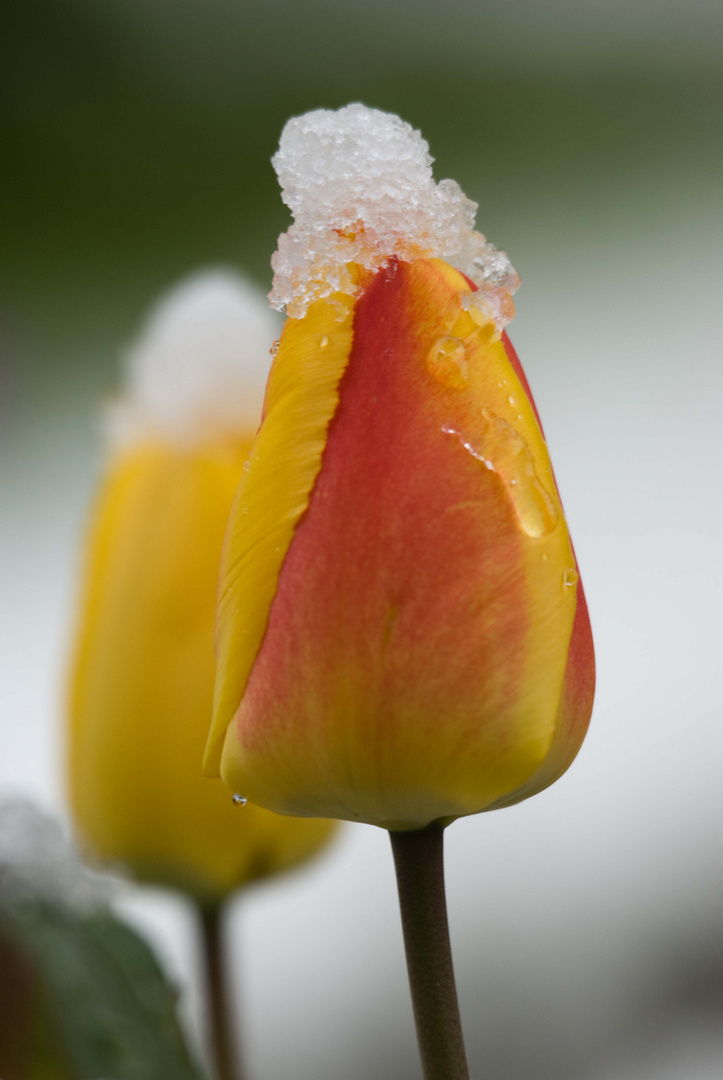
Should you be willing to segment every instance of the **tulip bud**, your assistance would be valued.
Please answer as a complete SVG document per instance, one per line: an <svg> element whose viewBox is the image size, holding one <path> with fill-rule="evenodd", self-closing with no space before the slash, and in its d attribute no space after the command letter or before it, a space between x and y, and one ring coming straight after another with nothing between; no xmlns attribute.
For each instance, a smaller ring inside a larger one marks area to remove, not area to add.
<svg viewBox="0 0 723 1080"><path fill-rule="evenodd" d="M473 230L475 207L452 181L434 184L426 142L398 119L357 105L289 121L275 163L296 224L280 240L272 299L289 313L268 381L264 417L231 515L222 565L217 624L218 663L214 717L205 766L258 804L282 813L338 817L403 830L515 803L553 783L571 763L584 737L591 711L594 680L592 641L582 585L534 401L504 327L514 312L511 295L519 282L506 257Z"/></svg>
<svg viewBox="0 0 723 1080"><path fill-rule="evenodd" d="M83 599L72 677L69 734L70 797L77 830L90 853L101 860L127 864L141 880L181 887L204 902L214 902L241 883L288 867L315 851L328 837L332 823L281 818L257 807L235 808L226 787L203 777L199 766L212 705L214 669L213 624L219 560L229 510L258 424L269 347L274 335L274 320L253 288L230 274L210 273L188 282L162 304L130 359L128 389L109 414L110 454L88 536Z"/></svg>

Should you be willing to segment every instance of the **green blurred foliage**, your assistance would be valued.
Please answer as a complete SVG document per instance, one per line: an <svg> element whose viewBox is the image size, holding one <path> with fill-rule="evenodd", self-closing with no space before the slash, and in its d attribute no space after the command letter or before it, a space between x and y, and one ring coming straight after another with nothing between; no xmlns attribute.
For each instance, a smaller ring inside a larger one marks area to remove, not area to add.
<svg viewBox="0 0 723 1080"><path fill-rule="evenodd" d="M52 1015L52 1010L38 973L7 926L0 922L0 1067L4 1080L74 1080L75 1075L70 1065L61 1033Z"/></svg>
<svg viewBox="0 0 723 1080"><path fill-rule="evenodd" d="M658 53L620 56L615 34L626 34L626 15L608 31L608 53L594 53L596 25L590 8L575 20L548 2L546 22L529 3L509 7L461 0L354 4L344 0L270 0L266 3L201 0L11 0L5 9L0 60L5 158L0 204L4 218L0 277L11 322L49 346L124 339L148 299L175 278L201 264L231 262L268 282L270 253L287 218L269 162L285 119L313 107L337 107L353 99L396 112L423 130L437 159L437 177L453 175L483 207L479 226L519 262L531 227L564 209L570 230L588 227L592 216L643 214L648 203L660 210L661 178L676 175L689 192L715 174L721 163L721 82L713 66L671 63L685 52L671 25ZM638 3L639 40L657 43L663 20L652 3Z"/></svg>
<svg viewBox="0 0 723 1080"><path fill-rule="evenodd" d="M200 1080L201 1075L190 1061L176 1016L176 994L168 985L152 953L139 937L105 909L83 914L46 898L16 897L0 891L0 1076L7 1080L156 1080L163 1076L179 1080Z"/></svg>

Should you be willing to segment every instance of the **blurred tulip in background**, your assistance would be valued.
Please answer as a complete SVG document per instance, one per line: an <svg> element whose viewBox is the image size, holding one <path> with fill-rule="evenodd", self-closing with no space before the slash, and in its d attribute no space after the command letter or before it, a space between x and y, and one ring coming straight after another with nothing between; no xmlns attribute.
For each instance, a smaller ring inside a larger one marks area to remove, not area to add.
<svg viewBox="0 0 723 1080"><path fill-rule="evenodd" d="M202 777L200 762L213 692L213 617L220 552L228 514L261 411L261 390L275 325L262 296L243 280L219 273L199 276L182 286L159 307L130 359L127 393L108 410L111 447L89 533L86 576L73 672L69 735L70 796L77 830L90 856L130 867L139 879L176 886L205 902L216 901L240 884L288 867L315 851L326 839L332 826L327 822L305 822L273 816L255 807L235 808L225 787Z"/></svg>

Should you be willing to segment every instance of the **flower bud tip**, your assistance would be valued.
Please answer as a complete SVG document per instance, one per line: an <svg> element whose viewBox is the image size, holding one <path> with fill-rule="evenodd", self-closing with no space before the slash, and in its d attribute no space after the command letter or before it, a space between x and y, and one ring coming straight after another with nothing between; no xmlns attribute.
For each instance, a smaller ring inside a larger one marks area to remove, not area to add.
<svg viewBox="0 0 723 1080"><path fill-rule="evenodd" d="M514 310L511 297L520 282L505 253L498 250L473 228L477 204L468 199L454 180L434 182L428 145L420 133L398 117L356 103L335 111L317 110L290 120L282 133L279 149L273 159L282 189L282 198L294 215L294 225L279 238L279 248L271 260L275 275L270 299L274 307L301 318L311 302L339 292L355 296L357 286L349 264L376 271L394 256L403 259L440 257L460 269L479 289L472 302L500 330L511 320Z"/></svg>

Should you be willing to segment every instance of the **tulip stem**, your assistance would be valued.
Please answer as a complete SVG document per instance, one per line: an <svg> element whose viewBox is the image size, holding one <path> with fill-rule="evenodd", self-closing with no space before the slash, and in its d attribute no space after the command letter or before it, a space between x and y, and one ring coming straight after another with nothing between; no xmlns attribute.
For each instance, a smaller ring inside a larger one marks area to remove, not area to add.
<svg viewBox="0 0 723 1080"><path fill-rule="evenodd" d="M241 1075L234 1063L234 1055L229 1022L223 950L223 911L222 904L202 907L200 911L208 1000L208 1009L212 1057L218 1080L241 1080Z"/></svg>
<svg viewBox="0 0 723 1080"><path fill-rule="evenodd" d="M443 826L435 823L421 830L390 832L396 871L410 988L424 1080L469 1080L453 967L446 906L443 857Z"/></svg>

